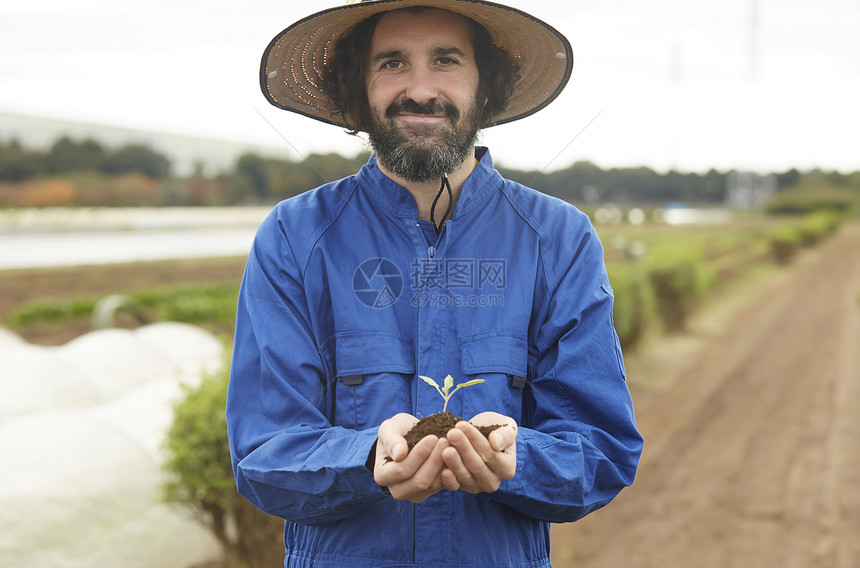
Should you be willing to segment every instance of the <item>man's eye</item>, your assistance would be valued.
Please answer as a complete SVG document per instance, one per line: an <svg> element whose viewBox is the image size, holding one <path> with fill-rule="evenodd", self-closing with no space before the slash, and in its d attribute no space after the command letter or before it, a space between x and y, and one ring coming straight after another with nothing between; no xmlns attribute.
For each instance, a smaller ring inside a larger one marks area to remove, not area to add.
<svg viewBox="0 0 860 568"><path fill-rule="evenodd" d="M398 60L391 60L384 63L383 66L384 69L394 70L398 69L402 66L402 62Z"/></svg>
<svg viewBox="0 0 860 568"><path fill-rule="evenodd" d="M442 57L437 60L437 61L440 65L447 66L454 65L458 62L454 59L449 57Z"/></svg>

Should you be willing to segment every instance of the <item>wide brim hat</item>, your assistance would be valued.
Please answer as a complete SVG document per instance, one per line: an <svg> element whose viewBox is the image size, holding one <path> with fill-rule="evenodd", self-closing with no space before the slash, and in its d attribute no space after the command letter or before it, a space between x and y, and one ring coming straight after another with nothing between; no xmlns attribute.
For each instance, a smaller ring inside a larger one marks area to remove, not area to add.
<svg viewBox="0 0 860 568"><path fill-rule="evenodd" d="M546 23L520 10L492 2L477 0L364 0L317 12L295 23L278 34L270 43L263 54L260 72L261 89L269 102L274 106L345 128L350 128L336 106L323 88L326 62L330 61L336 44L359 23L375 14L402 8L421 6L442 9L470 18L486 28L497 45L505 49L519 66L519 76L506 108L492 117L483 127L511 122L530 115L545 107L559 95L569 80L573 64L573 56L570 44L562 34Z"/></svg>

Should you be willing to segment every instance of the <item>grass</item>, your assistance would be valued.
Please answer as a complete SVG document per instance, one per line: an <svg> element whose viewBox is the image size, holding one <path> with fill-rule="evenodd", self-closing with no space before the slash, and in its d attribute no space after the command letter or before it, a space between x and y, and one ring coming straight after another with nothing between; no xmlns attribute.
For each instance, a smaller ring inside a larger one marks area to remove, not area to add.
<svg viewBox="0 0 860 568"><path fill-rule="evenodd" d="M192 323L211 323L232 325L235 317L238 285L214 282L192 285L174 285L125 294L132 303L140 308L152 320L162 320ZM65 321L79 318L90 317L101 297L85 297L65 299L45 299L26 302L15 309L7 316L7 323L13 327L20 327L47 322Z"/></svg>

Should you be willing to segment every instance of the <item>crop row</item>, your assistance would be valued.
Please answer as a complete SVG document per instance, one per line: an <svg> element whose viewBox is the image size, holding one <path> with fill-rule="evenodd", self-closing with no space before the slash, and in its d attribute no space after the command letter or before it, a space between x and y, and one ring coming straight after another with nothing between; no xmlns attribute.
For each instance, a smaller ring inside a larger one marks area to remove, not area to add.
<svg viewBox="0 0 860 568"><path fill-rule="evenodd" d="M768 263L786 264L803 247L813 246L838 229L844 217L839 213L819 211L804 217L737 224L726 228L699 229L682 233L665 231L643 233L644 240L630 240L632 236L603 235L605 241L623 242L622 253L610 250L607 255L607 268L615 296L614 319L619 338L625 348L635 347L647 332L655 328L670 332L683 330L690 315L715 288L735 280L752 268Z"/></svg>

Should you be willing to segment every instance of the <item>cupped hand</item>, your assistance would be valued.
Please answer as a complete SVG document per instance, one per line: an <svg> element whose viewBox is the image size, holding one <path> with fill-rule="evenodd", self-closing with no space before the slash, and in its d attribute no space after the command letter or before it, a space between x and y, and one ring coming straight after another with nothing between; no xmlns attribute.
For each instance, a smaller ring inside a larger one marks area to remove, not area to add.
<svg viewBox="0 0 860 568"><path fill-rule="evenodd" d="M440 475L442 486L449 490L462 490L470 493L493 492L498 489L502 481L512 478L516 472L516 440L518 429L515 419L494 412L484 412L473 417L469 422L461 421L447 434L448 448L442 450L442 458L445 466ZM501 425L486 438L475 426L490 426Z"/></svg>
<svg viewBox="0 0 860 568"><path fill-rule="evenodd" d="M379 428L374 475L375 481L381 486L386 487L395 499L417 503L442 490L441 472L444 467L442 453L449 445L447 439L429 435L418 442L410 451L404 436L419 420L413 416L405 413L400 413L382 423Z"/></svg>

